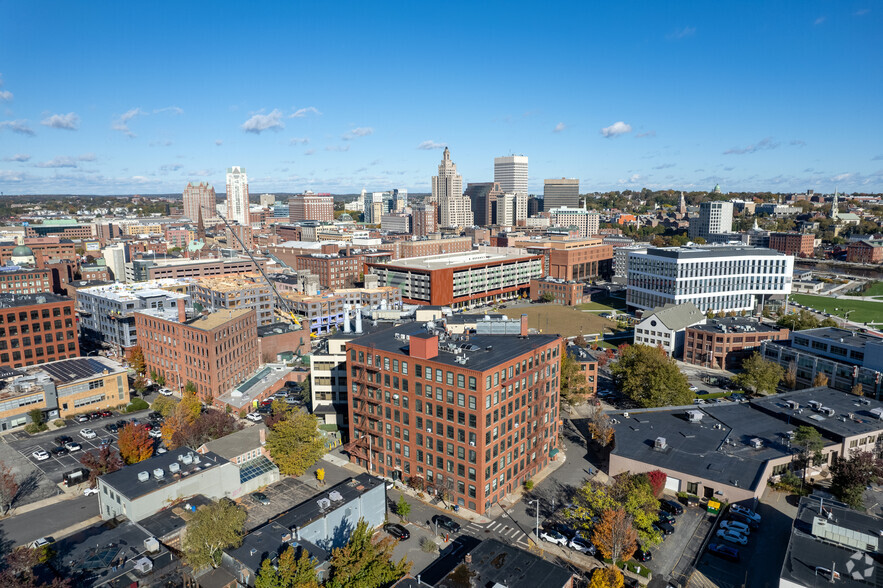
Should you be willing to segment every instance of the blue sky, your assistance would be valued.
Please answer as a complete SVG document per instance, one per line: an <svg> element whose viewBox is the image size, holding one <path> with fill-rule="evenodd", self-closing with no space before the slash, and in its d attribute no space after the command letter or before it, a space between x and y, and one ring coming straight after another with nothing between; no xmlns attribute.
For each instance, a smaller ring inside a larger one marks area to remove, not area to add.
<svg viewBox="0 0 883 588"><path fill-rule="evenodd" d="M704 2L261 2L53 2L0 0L0 190L6 194L43 193L107 194L180 192L188 181L210 181L222 193L226 166L246 166L252 193L307 190L337 193L395 188L427 192L446 144L465 182L493 180L493 157L512 153L530 156L530 189L541 194L544 177L579 177L582 191L653 188L741 190L883 192L883 52L879 41L883 23L883 4L878 1Z"/></svg>

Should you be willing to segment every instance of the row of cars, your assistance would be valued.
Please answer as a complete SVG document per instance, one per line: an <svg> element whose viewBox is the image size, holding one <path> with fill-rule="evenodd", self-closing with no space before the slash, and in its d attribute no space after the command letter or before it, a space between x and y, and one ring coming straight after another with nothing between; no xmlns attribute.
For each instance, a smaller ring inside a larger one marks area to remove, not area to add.
<svg viewBox="0 0 883 588"><path fill-rule="evenodd" d="M272 413L272 403L277 400L281 400L292 406L298 406L303 404L302 398L303 386L296 382L287 382L286 386L267 398L261 401L257 409L246 415L246 419L256 423L262 422L264 417Z"/></svg>
<svg viewBox="0 0 883 588"><path fill-rule="evenodd" d="M727 518L721 521L714 536L724 542L743 546L747 544L751 533L758 530L762 520L761 515L746 507L737 504L731 506L727 514ZM724 543L710 543L707 548L708 552L729 561L736 562L740 561L740 553L738 549Z"/></svg>

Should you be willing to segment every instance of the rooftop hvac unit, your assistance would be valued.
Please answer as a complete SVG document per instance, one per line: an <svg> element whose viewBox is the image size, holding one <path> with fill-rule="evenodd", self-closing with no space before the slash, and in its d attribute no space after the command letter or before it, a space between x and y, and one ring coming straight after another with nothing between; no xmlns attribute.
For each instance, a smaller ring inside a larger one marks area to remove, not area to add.
<svg viewBox="0 0 883 588"><path fill-rule="evenodd" d="M667 443L666 438L662 437L657 437L655 440L654 444L654 448L658 450L663 450L667 448Z"/></svg>
<svg viewBox="0 0 883 588"><path fill-rule="evenodd" d="M330 508L331 504L331 501L327 498L321 498L317 500L318 507L319 505L320 510L324 510Z"/></svg>
<svg viewBox="0 0 883 588"><path fill-rule="evenodd" d="M687 415L688 421L692 423L697 423L701 422L704 415L701 411L695 410L688 410Z"/></svg>
<svg viewBox="0 0 883 588"><path fill-rule="evenodd" d="M153 474L156 479L162 479L164 476L164 470L161 468L157 468L153 470Z"/></svg>
<svg viewBox="0 0 883 588"><path fill-rule="evenodd" d="M793 410L797 410L800 406L798 402L793 400L789 400L785 402L789 408Z"/></svg>
<svg viewBox="0 0 883 588"><path fill-rule="evenodd" d="M153 537L150 537L146 539L145 538L144 543L145 549L149 552L155 552L159 550L159 543L157 539Z"/></svg>
<svg viewBox="0 0 883 588"><path fill-rule="evenodd" d="M193 457L192 453L187 453L180 456L179 455L179 460L186 465L190 465L193 461Z"/></svg>
<svg viewBox="0 0 883 588"><path fill-rule="evenodd" d="M875 408L870 411L872 415L879 419L883 420L883 408Z"/></svg>
<svg viewBox="0 0 883 588"><path fill-rule="evenodd" d="M757 438L752 438L749 442L751 446L755 449L761 449L763 446L763 442L761 439Z"/></svg>
<svg viewBox="0 0 883 588"><path fill-rule="evenodd" d="M149 472L145 471L143 471L138 473L138 478L139 482L144 482L148 481L150 476Z"/></svg>
<svg viewBox="0 0 883 588"><path fill-rule="evenodd" d="M821 407L822 406L821 402L813 400L812 400L808 402L808 404L813 410L818 411Z"/></svg>
<svg viewBox="0 0 883 588"><path fill-rule="evenodd" d="M180 464L176 462L174 462L169 465L169 469L170 473L176 473L180 471Z"/></svg>
<svg viewBox="0 0 883 588"><path fill-rule="evenodd" d="M333 491L329 493L329 499L334 502L338 502L343 500L343 498L341 494L337 491Z"/></svg>
<svg viewBox="0 0 883 588"><path fill-rule="evenodd" d="M196 454L195 453L192 457L192 460L194 464L199 464L201 460L200 456Z"/></svg>
<svg viewBox="0 0 883 588"><path fill-rule="evenodd" d="M834 416L836 412L835 410L828 407L820 407L819 411L825 414L829 417Z"/></svg>
<svg viewBox="0 0 883 588"><path fill-rule="evenodd" d="M627 412L625 412L622 414L623 418L629 418L629 413Z"/></svg>
<svg viewBox="0 0 883 588"><path fill-rule="evenodd" d="M136 561L134 568L136 572L143 574L147 574L152 571L153 565L151 560L145 557L143 557Z"/></svg>

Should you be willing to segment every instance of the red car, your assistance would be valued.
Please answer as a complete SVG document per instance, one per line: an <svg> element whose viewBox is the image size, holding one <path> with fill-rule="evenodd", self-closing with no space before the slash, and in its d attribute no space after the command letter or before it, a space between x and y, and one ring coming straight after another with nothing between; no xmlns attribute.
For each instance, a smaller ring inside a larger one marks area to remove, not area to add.
<svg viewBox="0 0 883 588"><path fill-rule="evenodd" d="M105 410L100 413L102 417L109 417L113 416L113 413L111 411L107 410Z"/></svg>

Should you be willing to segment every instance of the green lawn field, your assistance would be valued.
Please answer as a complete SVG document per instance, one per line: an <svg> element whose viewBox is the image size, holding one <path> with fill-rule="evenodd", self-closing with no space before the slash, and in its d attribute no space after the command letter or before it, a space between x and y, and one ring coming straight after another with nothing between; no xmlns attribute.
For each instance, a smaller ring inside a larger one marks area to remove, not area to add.
<svg viewBox="0 0 883 588"><path fill-rule="evenodd" d="M829 297L796 294L791 296L791 300L819 311L842 317L846 316L847 311L851 311L848 317L850 321L865 323L883 323L883 302L828 298Z"/></svg>

